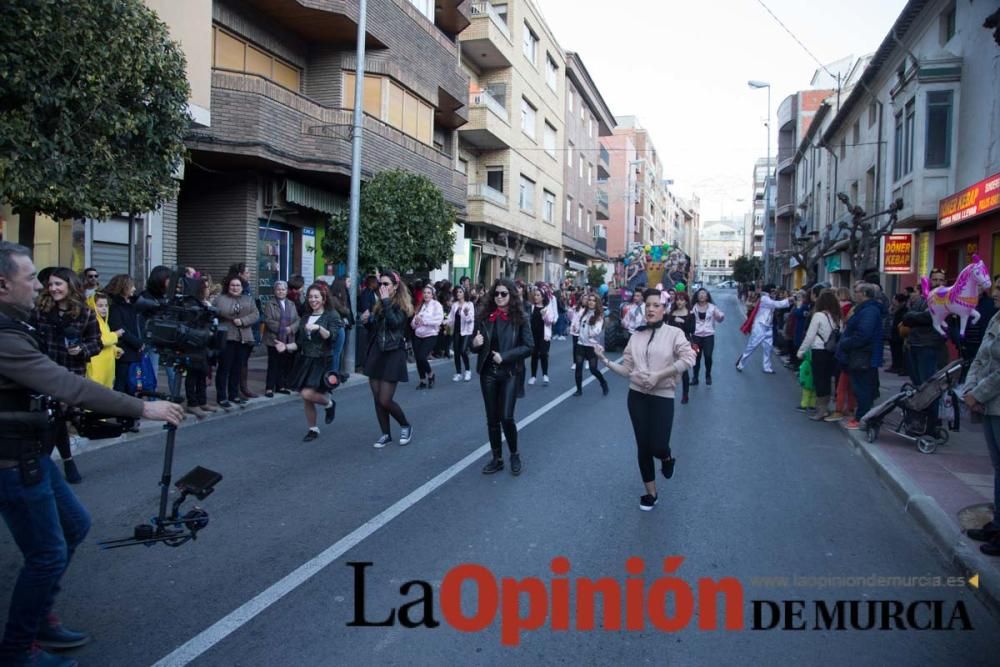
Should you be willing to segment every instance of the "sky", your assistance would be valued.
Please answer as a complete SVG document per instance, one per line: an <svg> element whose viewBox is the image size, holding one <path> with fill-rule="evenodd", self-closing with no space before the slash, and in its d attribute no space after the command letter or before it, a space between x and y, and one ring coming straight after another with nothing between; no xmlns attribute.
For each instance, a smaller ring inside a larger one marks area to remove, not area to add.
<svg viewBox="0 0 1000 667"><path fill-rule="evenodd" d="M746 83L750 79L771 83L771 118L784 98L798 90L810 89L810 81L819 65L765 9L765 4L823 65L851 55L859 56L876 51L905 5L907 0L843 0L821 3L786 0L534 0L563 50L577 52L614 115L637 115L640 125L649 131L663 165L663 177L674 180L672 191L685 197L696 194L701 198L701 221L740 216L750 208L753 162L766 154L767 89L751 90ZM772 157L776 151L776 129L770 136Z"/></svg>

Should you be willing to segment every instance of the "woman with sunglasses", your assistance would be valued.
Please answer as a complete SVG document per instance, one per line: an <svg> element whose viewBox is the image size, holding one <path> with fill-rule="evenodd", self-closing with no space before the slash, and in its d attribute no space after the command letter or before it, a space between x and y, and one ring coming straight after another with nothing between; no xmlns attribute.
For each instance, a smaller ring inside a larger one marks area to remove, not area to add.
<svg viewBox="0 0 1000 667"><path fill-rule="evenodd" d="M573 396L582 396L582 376L584 361L588 365L590 373L597 379L605 396L609 394L609 385L603 375L598 368L599 364L595 351L595 347L603 343L603 308L600 297L595 294L588 294L583 301L585 308L579 319L579 339L575 354L575 380L577 389Z"/></svg>
<svg viewBox="0 0 1000 667"><path fill-rule="evenodd" d="M695 303L693 309L695 317L695 330L692 341L698 348L697 356L693 371L693 375L690 385L699 385L699 375L701 363L703 358L705 363L705 377L706 385L712 385L712 372L714 345L714 337L716 325L724 320L725 315L714 303L708 290L701 288L695 293Z"/></svg>
<svg viewBox="0 0 1000 667"><path fill-rule="evenodd" d="M530 325L513 282L507 279L497 279L477 320L472 349L478 352L477 366L487 419L487 425L492 458L482 469L482 474L492 474L503 470L502 436L506 438L510 455L511 471L514 476L521 474L522 466L518 450L517 429L514 415L516 399L523 396L524 359L532 353L533 341Z"/></svg>
<svg viewBox="0 0 1000 667"><path fill-rule="evenodd" d="M408 445L412 438L412 428L401 408L394 400L397 383L408 381L405 337L407 321L414 313L408 289L395 272L387 271L379 276L377 300L370 314L362 314L362 323L369 328L369 345L364 371L368 378L382 435L374 444L374 448L383 448L392 442L390 415L400 426L400 445Z"/></svg>
<svg viewBox="0 0 1000 667"><path fill-rule="evenodd" d="M434 287L428 283L423 289L422 303L411 321L411 326L413 330L413 341L414 355L420 380L416 390L433 388L435 378L428 359L437 342L441 325L444 319L443 308L436 297Z"/></svg>
<svg viewBox="0 0 1000 667"><path fill-rule="evenodd" d="M648 289L644 291L646 323L629 339L620 364L608 360L601 346L594 348L598 357L612 371L630 380L627 405L637 444L639 468L646 492L640 499L640 510L649 511L655 507L658 497L655 479L655 459L661 460L661 472L666 479L672 478L675 462L670 447L670 440L674 410L674 400L677 378L694 364L695 354L683 332L676 327L663 326L666 309L658 289Z"/></svg>

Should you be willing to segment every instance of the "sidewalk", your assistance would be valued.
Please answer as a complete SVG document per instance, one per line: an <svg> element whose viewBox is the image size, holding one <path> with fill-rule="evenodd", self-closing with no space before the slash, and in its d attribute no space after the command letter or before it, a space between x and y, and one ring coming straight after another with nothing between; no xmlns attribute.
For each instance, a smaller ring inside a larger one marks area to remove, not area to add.
<svg viewBox="0 0 1000 667"><path fill-rule="evenodd" d="M973 422L963 405L959 432L950 431L948 443L940 446L931 454L919 453L915 443L896 435L886 422L874 443L868 443L865 429L848 431L845 420L839 423L853 446L873 467L878 475L902 503L905 511L912 516L950 560L963 569L968 577L979 574L978 595L996 611L1000 611L1000 559L984 555L979 550L979 543L964 536L964 530L980 527L992 518L993 472L981 425ZM880 370L880 396L876 404L894 395L909 378ZM889 417L894 424L900 412L896 411Z"/></svg>

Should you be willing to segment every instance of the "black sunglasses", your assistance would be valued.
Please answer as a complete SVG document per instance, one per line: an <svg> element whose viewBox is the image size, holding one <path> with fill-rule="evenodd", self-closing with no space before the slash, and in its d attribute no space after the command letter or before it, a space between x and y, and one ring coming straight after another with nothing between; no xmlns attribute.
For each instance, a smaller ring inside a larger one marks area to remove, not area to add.
<svg viewBox="0 0 1000 667"><path fill-rule="evenodd" d="M87 274L86 277L89 278L99 278L99 274L95 273L91 273L93 274Z"/></svg>
<svg viewBox="0 0 1000 667"><path fill-rule="evenodd" d="M495 293L495 297L507 297L509 296L509 292L505 290L503 291L496 291Z"/></svg>

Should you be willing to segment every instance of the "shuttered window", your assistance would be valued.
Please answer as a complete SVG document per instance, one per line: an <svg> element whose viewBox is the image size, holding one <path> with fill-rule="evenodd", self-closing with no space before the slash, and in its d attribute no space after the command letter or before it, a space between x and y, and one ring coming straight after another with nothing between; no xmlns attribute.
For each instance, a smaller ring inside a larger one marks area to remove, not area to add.
<svg viewBox="0 0 1000 667"><path fill-rule="evenodd" d="M214 42L213 67L249 73L266 78L294 91L299 92L301 75L300 70L258 47L252 45L240 38L217 27L213 27Z"/></svg>
<svg viewBox="0 0 1000 667"><path fill-rule="evenodd" d="M106 285L110 278L119 274L129 274L129 256L128 245L94 241L91 250L91 264L98 272L101 277L101 284Z"/></svg>

